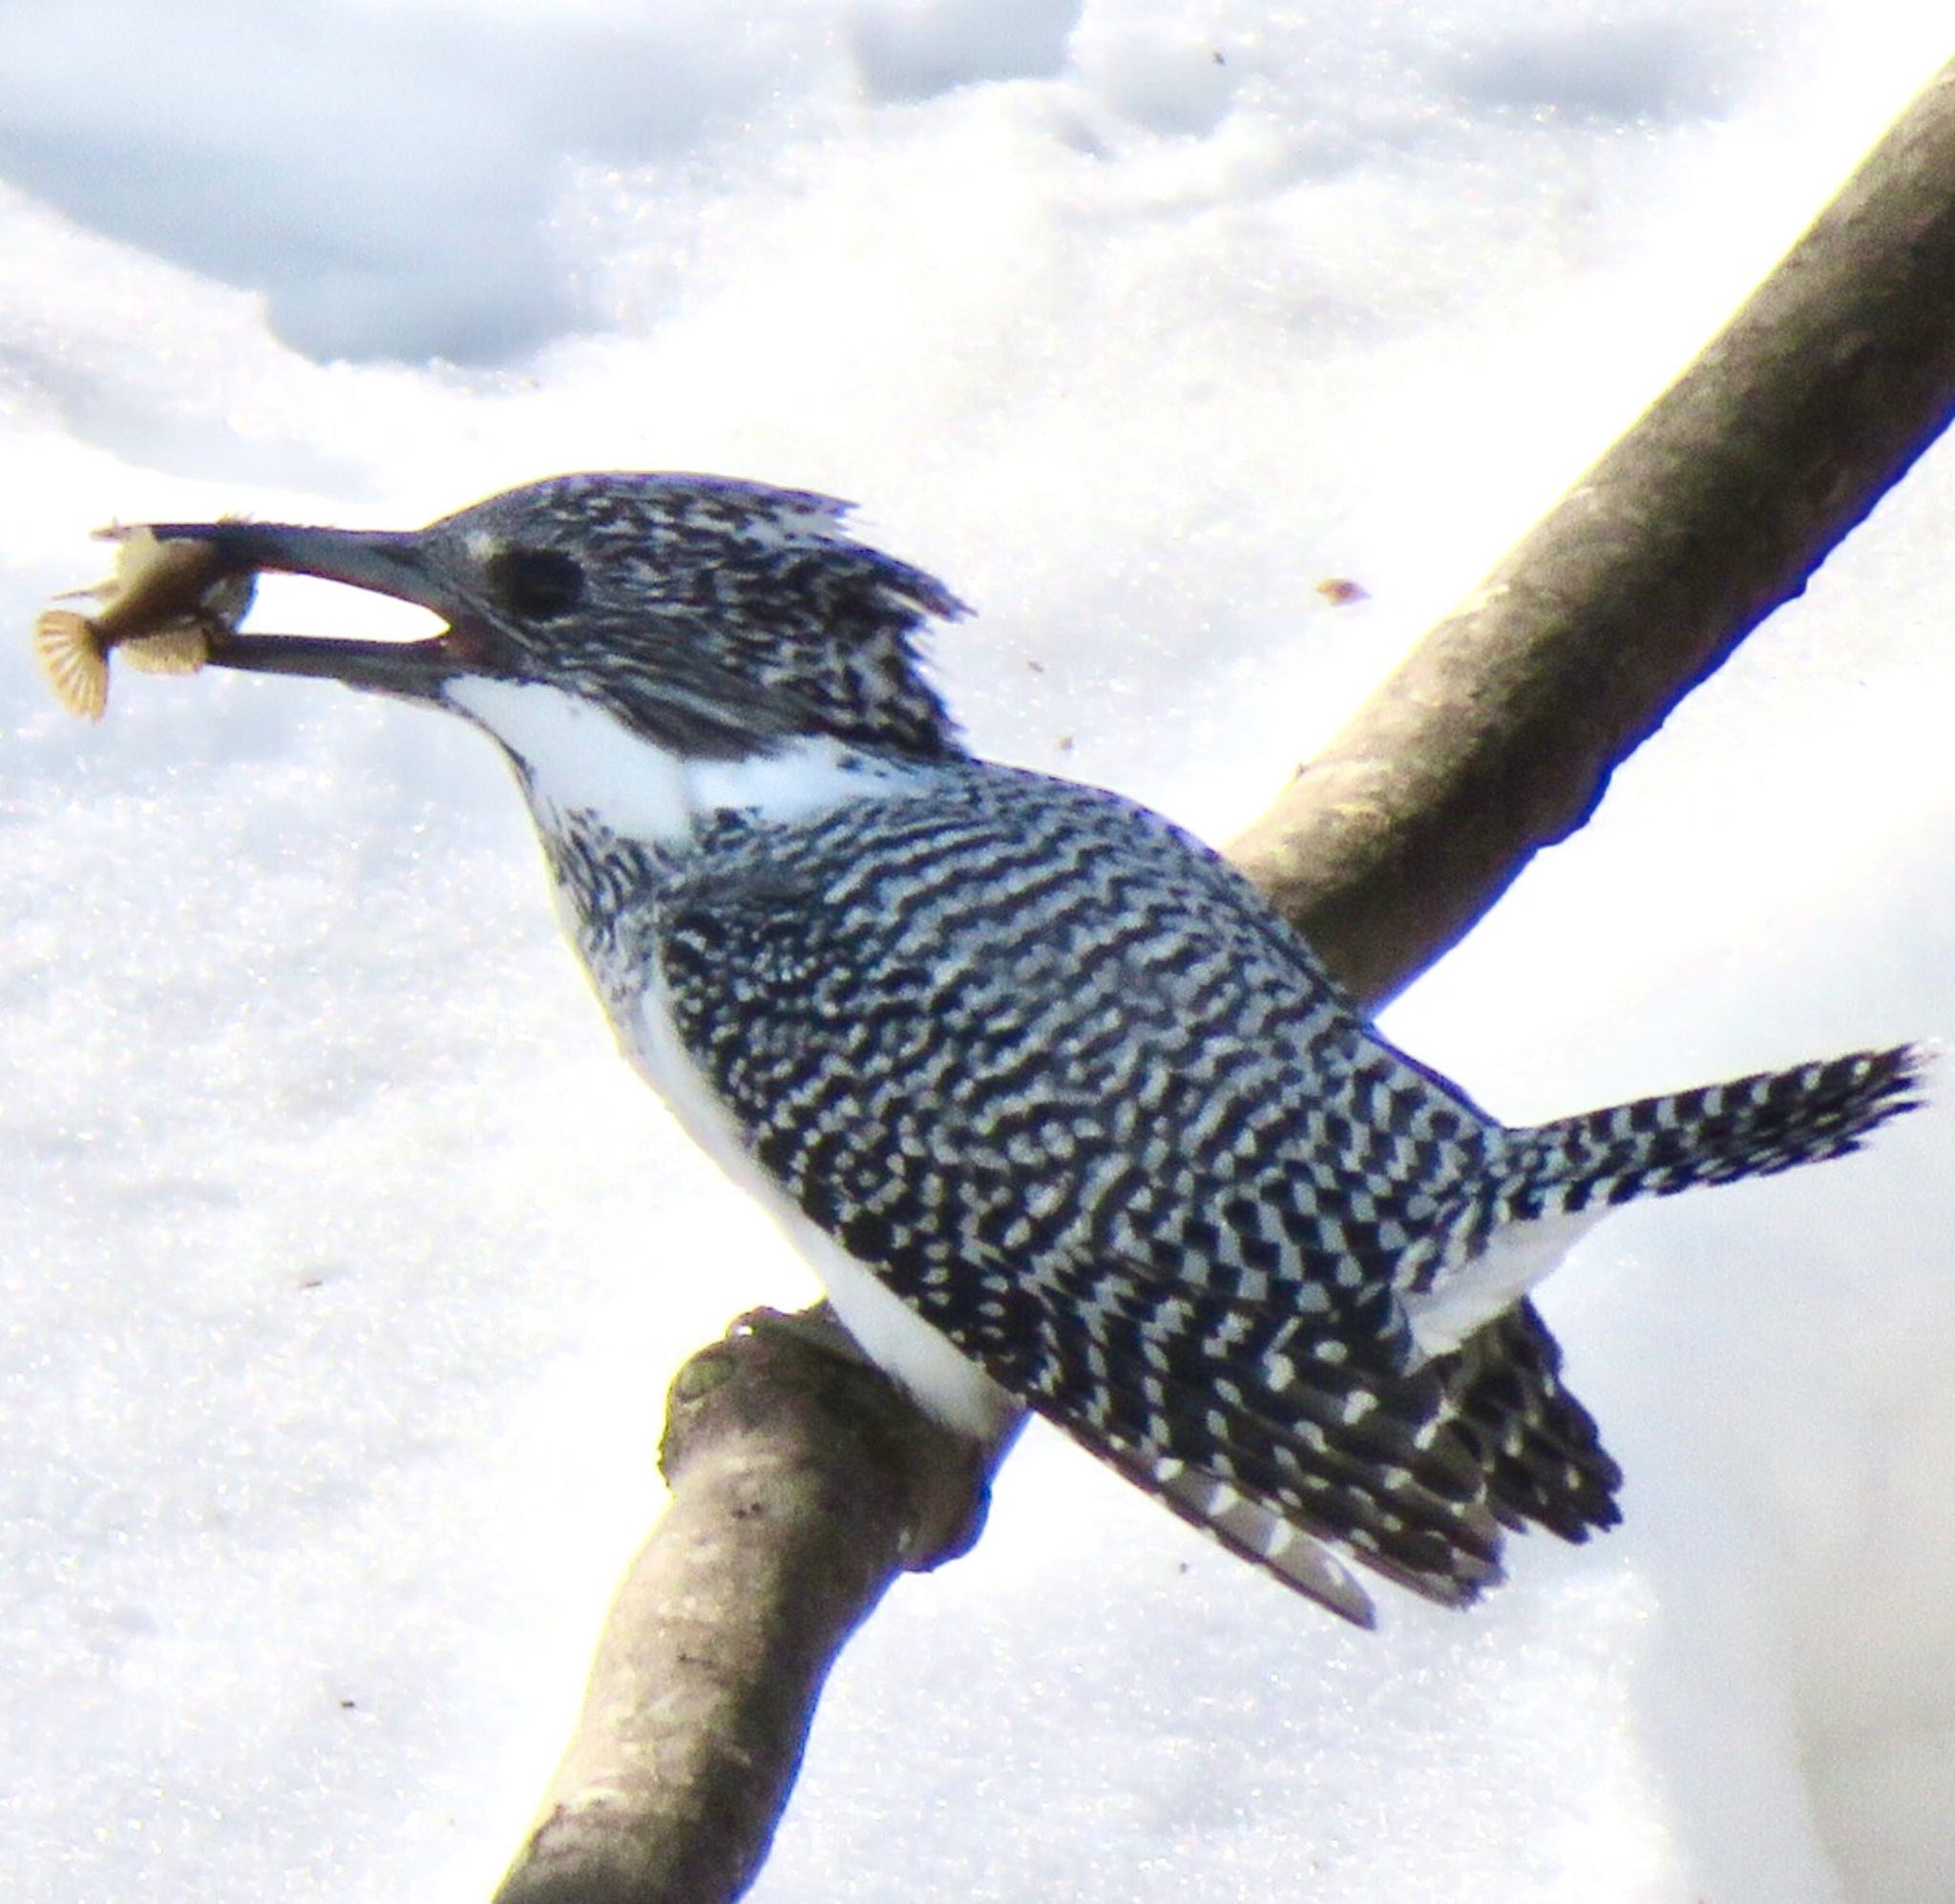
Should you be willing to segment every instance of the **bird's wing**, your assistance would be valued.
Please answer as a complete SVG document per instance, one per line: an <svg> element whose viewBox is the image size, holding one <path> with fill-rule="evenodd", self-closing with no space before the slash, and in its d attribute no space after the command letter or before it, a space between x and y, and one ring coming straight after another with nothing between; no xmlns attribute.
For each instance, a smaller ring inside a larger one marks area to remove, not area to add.
<svg viewBox="0 0 1955 1904"><path fill-rule="evenodd" d="M852 805L793 828L731 827L678 884L660 927L662 998L677 1036L753 1152L804 1213L999 1382L1201 1520L1184 1469L1290 1525L1349 1543L1370 1563L1440 1599L1465 1599L1496 1573L1497 1536L1477 1454L1447 1426L1443 1383L1408 1366L1397 1281L1475 1168L1493 1129L1464 1099L1379 1042L1298 941L1226 865L1153 814L1071 785L978 768L930 777L929 791Z"/></svg>

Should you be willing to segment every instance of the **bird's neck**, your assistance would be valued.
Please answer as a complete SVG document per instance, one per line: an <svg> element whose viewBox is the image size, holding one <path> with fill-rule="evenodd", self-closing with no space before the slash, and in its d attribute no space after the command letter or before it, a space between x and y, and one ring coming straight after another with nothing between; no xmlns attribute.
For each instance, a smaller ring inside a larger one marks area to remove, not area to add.
<svg viewBox="0 0 1955 1904"><path fill-rule="evenodd" d="M664 897L712 842L804 826L854 802L912 796L927 786L931 769L821 736L793 737L739 759L710 759L681 754L634 730L599 704L543 684L473 680L451 688L452 704L499 741L516 766L550 864L559 917L629 1050L645 989L652 980Z"/></svg>
<svg viewBox="0 0 1955 1904"><path fill-rule="evenodd" d="M790 736L743 757L709 758L680 753L637 730L593 701L547 684L471 680L450 689L454 705L498 740L515 764L545 841L574 833L611 840L661 859L681 859L696 847L704 827L723 814L739 813L761 825L794 825L857 800L891 796L908 790L921 769L824 735Z"/></svg>

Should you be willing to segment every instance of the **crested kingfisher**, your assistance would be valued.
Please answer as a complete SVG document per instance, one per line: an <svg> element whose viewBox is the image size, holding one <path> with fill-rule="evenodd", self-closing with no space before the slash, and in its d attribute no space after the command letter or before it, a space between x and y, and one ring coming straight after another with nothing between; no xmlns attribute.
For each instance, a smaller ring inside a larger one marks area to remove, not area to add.
<svg viewBox="0 0 1955 1904"><path fill-rule="evenodd" d="M919 663L919 633L965 611L935 578L851 537L845 506L820 495L695 474L567 474L507 492L409 533L236 522L156 525L158 536L207 542L230 571L309 574L422 605L443 632L405 643L223 633L209 659L236 668L319 677L450 710L486 732L508 755L536 821L564 920L626 1053L692 1136L780 1221L863 1350L933 1416L982 1441L1029 1406L1229 1548L1350 1621L1371 1623L1372 1602L1348 1559L1441 1603L1463 1604L1499 1578L1503 1531L1536 1523L1572 1540L1616 1521L1619 1476L1527 1292L1609 1205L1839 1157L1916 1100L1920 1054L1876 1050L1514 1129L1382 1037L1297 935L1223 859L1163 818L1112 793L974 757Z"/></svg>

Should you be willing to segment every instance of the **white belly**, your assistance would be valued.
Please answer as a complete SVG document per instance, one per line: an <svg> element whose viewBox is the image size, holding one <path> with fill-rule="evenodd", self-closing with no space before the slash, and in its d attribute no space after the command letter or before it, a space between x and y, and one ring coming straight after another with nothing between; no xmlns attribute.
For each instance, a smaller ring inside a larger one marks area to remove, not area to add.
<svg viewBox="0 0 1955 1904"><path fill-rule="evenodd" d="M1496 1231L1482 1254L1441 1277L1431 1290L1406 1299L1406 1317L1423 1359L1448 1353L1487 1323L1511 1308L1556 1267L1577 1242L1608 1212L1604 1206L1515 1224Z"/></svg>
<svg viewBox="0 0 1955 1904"><path fill-rule="evenodd" d="M815 1271L840 1319L870 1359L893 1379L930 1414L958 1432L987 1443L997 1438L1020 1412L1017 1402L799 1209L751 1155L733 1120L703 1079L674 1030L660 989L656 984L643 994L632 1057L693 1140L766 1209Z"/></svg>

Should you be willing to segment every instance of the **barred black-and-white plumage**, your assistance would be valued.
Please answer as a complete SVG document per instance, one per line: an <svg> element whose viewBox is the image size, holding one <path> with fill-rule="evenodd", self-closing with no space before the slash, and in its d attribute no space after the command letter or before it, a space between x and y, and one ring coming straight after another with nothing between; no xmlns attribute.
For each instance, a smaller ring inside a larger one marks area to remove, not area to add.
<svg viewBox="0 0 1955 1904"><path fill-rule="evenodd" d="M450 706L497 737L518 766L578 943L626 1048L698 1138L770 1207L823 1274L841 1317L925 1408L980 1436L1028 1403L1224 1543L1353 1620L1370 1619L1370 1601L1333 1548L1435 1600L1462 1603L1499 1576L1502 1529L1538 1523L1572 1540L1614 1521L1618 1477L1525 1292L1607 1205L1839 1155L1912 1100L1917 1059L1902 1047L1510 1131L1377 1036L1298 939L1220 859L1159 817L1107 793L972 759L917 668L912 639L924 617L961 612L935 581L850 540L827 499L698 477L563 477L494 498L413 534L379 535L251 524L163 528L217 540L240 565L317 573L424 602L450 623L442 637L408 645L235 638L213 657L233 665L323 675Z"/></svg>

